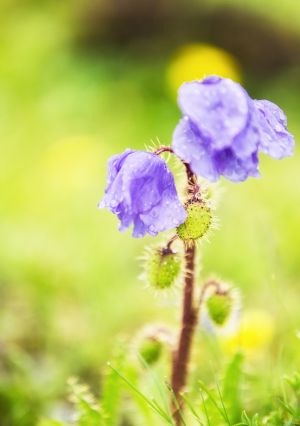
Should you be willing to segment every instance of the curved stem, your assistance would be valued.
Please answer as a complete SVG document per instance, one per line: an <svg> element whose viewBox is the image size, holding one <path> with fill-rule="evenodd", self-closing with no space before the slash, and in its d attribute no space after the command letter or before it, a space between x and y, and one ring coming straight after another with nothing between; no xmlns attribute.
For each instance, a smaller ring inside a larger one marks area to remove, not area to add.
<svg viewBox="0 0 300 426"><path fill-rule="evenodd" d="M180 412L183 406L183 400L181 394L187 382L188 366L189 362L193 336L196 324L197 324L197 309L194 308L194 300L195 261L196 247L194 243L185 247L185 252L186 272L184 286L183 308L182 319L182 324L177 349L174 354L173 358L171 384L174 395L175 401L172 401L172 414L177 426L181 425L181 416Z"/></svg>
<svg viewBox="0 0 300 426"><path fill-rule="evenodd" d="M154 154L159 155L162 153L167 152L175 154L174 153L174 152L172 148L171 147L162 145L163 146L161 146L154 151Z"/></svg>
<svg viewBox="0 0 300 426"><path fill-rule="evenodd" d="M172 251L171 247L174 242L179 238L177 234L175 234L168 242L166 246L165 251L168 253L172 252Z"/></svg>
<svg viewBox="0 0 300 426"><path fill-rule="evenodd" d="M188 195L191 200L195 199L200 189L199 185L197 181L197 177L193 172L191 169L189 164L185 162L179 157L175 154L172 148L168 146L163 145L159 147L154 151L154 154L159 155L163 153L168 152L174 154L182 163L185 166L187 178L187 191Z"/></svg>
<svg viewBox="0 0 300 426"><path fill-rule="evenodd" d="M204 283L201 289L200 298L199 296L198 310L199 310L204 301L205 295L207 290L210 288L214 287L216 291L216 294L223 295L227 294L227 290L222 289L221 284L216 280L212 279Z"/></svg>

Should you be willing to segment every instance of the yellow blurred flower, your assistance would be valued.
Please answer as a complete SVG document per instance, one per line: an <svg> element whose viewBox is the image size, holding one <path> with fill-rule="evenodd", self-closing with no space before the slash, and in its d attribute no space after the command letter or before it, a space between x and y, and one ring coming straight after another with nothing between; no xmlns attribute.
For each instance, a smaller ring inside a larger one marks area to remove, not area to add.
<svg viewBox="0 0 300 426"><path fill-rule="evenodd" d="M183 82L201 79L208 75L218 75L222 77L230 78L236 81L241 81L241 74L240 67L236 59L231 54L220 48L212 45L201 43L189 44L182 47L176 52L167 69L167 83L173 94L177 92L178 88Z"/></svg>
<svg viewBox="0 0 300 426"><path fill-rule="evenodd" d="M85 136L77 136L61 139L49 147L45 154L42 165L46 179L52 188L61 190L66 189L83 189L90 186L99 179L100 150L99 145L93 138Z"/></svg>
<svg viewBox="0 0 300 426"><path fill-rule="evenodd" d="M242 316L239 328L226 335L221 336L221 345L225 353L231 354L239 350L244 352L250 356L258 356L264 352L264 351L270 344L274 335L275 329L275 323L273 318L267 311L259 310L247 310Z"/></svg>

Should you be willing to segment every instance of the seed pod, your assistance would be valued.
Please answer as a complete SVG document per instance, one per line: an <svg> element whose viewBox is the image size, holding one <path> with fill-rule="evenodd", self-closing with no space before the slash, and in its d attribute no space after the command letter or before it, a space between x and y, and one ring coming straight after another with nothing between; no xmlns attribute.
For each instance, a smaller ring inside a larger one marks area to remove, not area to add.
<svg viewBox="0 0 300 426"><path fill-rule="evenodd" d="M163 344L157 339L153 337L150 337L146 338L142 341L138 350L140 355L144 360L147 364L151 365L157 362L161 355L163 347Z"/></svg>
<svg viewBox="0 0 300 426"><path fill-rule="evenodd" d="M221 326L227 321L231 313L233 305L233 301L228 293L221 294L215 293L207 299L206 303L209 315L211 319L216 325Z"/></svg>
<svg viewBox="0 0 300 426"><path fill-rule="evenodd" d="M173 348L174 342L174 336L167 327L163 324L149 324L141 329L138 333L135 338L135 350L140 356L147 364L151 365L155 363L160 359L163 354L165 347Z"/></svg>
<svg viewBox="0 0 300 426"><path fill-rule="evenodd" d="M146 265L147 273L147 278L150 284L155 288L161 290L170 288L174 283L179 274L180 270L181 260L179 255L170 249L159 249L153 251Z"/></svg>
<svg viewBox="0 0 300 426"><path fill-rule="evenodd" d="M197 201L193 203L188 204L186 208L187 216L186 221L177 228L177 233L180 238L185 241L193 241L198 240L204 236L208 231L212 223L212 211L207 205L202 202Z"/></svg>

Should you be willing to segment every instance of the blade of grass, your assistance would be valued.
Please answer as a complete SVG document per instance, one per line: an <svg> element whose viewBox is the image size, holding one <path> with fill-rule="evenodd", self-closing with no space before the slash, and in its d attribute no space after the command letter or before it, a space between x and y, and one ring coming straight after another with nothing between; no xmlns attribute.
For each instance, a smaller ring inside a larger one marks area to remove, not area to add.
<svg viewBox="0 0 300 426"><path fill-rule="evenodd" d="M109 363L108 364L108 365L125 383L137 394L152 408L154 412L158 414L169 424L173 425L173 422L168 415L164 412L157 408L156 403L157 405L156 401L155 403L149 399L141 392L124 376Z"/></svg>
<svg viewBox="0 0 300 426"><path fill-rule="evenodd" d="M227 424L229 424L225 414L224 413L215 400L211 392L210 391L202 381L198 381L198 383L200 387L200 389L204 391L207 395L217 410L223 418Z"/></svg>
<svg viewBox="0 0 300 426"><path fill-rule="evenodd" d="M220 389L218 382L216 380L216 384L219 396L222 406L224 413L225 416L229 425L230 426L231 426L231 422L228 416L228 414L226 408L224 404L224 402Z"/></svg>
<svg viewBox="0 0 300 426"><path fill-rule="evenodd" d="M296 416L296 412L294 410L290 405L291 404L286 403L280 398L278 398L278 401L283 408L291 415L294 417Z"/></svg>
<svg viewBox="0 0 300 426"><path fill-rule="evenodd" d="M159 381L153 372L153 368L152 370L149 365L141 355L138 355L138 357L140 361L149 373L152 380L160 395L164 408L170 417L171 417L170 409L167 398L166 397L162 387Z"/></svg>
<svg viewBox="0 0 300 426"><path fill-rule="evenodd" d="M201 420L198 414L192 405L192 404L187 397L183 394L182 397L186 405L189 409L195 418L197 419L200 426L204 426L204 425Z"/></svg>
<svg viewBox="0 0 300 426"><path fill-rule="evenodd" d="M174 402L176 409L178 412L180 416L181 421L184 426L186 426L186 425L181 408L180 407L177 399L172 388L171 387L167 381L166 383L167 389L168 389L171 395L172 401Z"/></svg>
<svg viewBox="0 0 300 426"><path fill-rule="evenodd" d="M204 397L203 398L203 393L201 389L200 388L200 393L202 401L204 408L205 414L207 421L207 425L210 426L211 426L210 420L209 418L207 409Z"/></svg>
<svg viewBox="0 0 300 426"><path fill-rule="evenodd" d="M159 412L160 410L160 412L162 416L167 415L164 410L154 398L152 398L151 401L155 407L156 407Z"/></svg>

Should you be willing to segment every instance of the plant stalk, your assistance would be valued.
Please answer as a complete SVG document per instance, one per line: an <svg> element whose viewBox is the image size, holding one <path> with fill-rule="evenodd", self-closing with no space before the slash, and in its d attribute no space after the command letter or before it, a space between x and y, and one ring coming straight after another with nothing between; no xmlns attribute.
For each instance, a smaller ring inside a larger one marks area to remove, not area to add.
<svg viewBox="0 0 300 426"><path fill-rule="evenodd" d="M187 381L188 369L194 331L197 323L198 315L197 309L194 306L194 292L195 270L195 261L196 247L194 243L185 246L185 254L186 270L184 284L183 311L182 314L181 329L177 348L173 355L171 385L174 395L171 404L172 415L177 426L181 426L182 424L181 411L183 407L183 399L180 393L183 391Z"/></svg>
<svg viewBox="0 0 300 426"><path fill-rule="evenodd" d="M194 305L195 262L196 248L194 240L185 244L185 272L183 302L183 307L180 333L177 348L173 354L171 380L171 386L173 393L171 403L172 416L173 416L176 426L182 426L182 417L183 399L181 394L185 387L187 380L189 363L193 337L198 318L198 306ZM188 163L183 162L186 171L187 181L187 195L189 201L194 201L198 199L198 194L200 189L196 176L193 172ZM160 146L154 153L159 155L165 152L174 153L171 147L165 146ZM174 238L170 240L168 247L169 250Z"/></svg>

